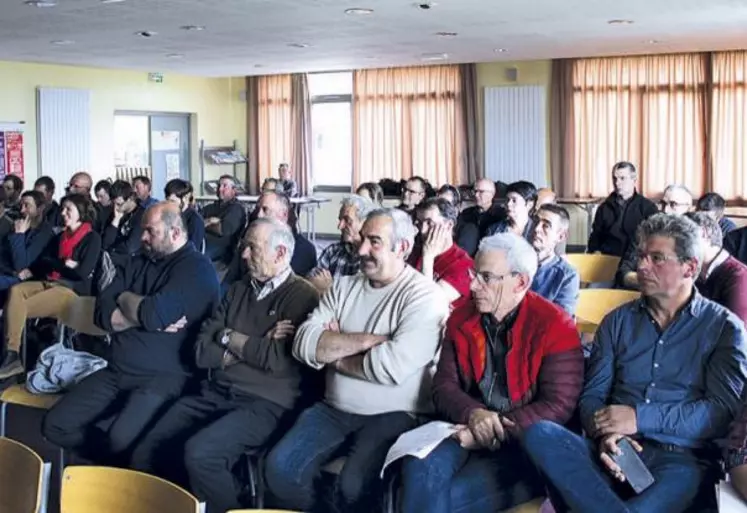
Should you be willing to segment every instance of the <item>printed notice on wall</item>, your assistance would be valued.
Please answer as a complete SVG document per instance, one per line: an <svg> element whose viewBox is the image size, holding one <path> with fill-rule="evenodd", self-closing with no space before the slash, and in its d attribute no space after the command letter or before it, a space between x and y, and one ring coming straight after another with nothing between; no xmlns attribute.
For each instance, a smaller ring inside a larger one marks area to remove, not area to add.
<svg viewBox="0 0 747 513"><path fill-rule="evenodd" d="M14 131L4 131L0 130L0 180L9 174L13 174L22 179L24 178L23 132Z"/></svg>
<svg viewBox="0 0 747 513"><path fill-rule="evenodd" d="M170 180L180 178L180 162L179 153L170 153L165 156L166 162L166 177L167 181Z"/></svg>
<svg viewBox="0 0 747 513"><path fill-rule="evenodd" d="M152 131L151 140L152 151L174 151L180 149L180 131Z"/></svg>

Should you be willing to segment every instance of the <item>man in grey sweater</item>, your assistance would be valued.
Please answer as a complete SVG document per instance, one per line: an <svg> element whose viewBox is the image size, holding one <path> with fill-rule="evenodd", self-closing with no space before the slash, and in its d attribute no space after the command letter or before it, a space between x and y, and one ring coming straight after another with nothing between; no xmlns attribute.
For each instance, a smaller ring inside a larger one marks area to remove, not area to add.
<svg viewBox="0 0 747 513"><path fill-rule="evenodd" d="M337 278L317 308L296 334L292 353L298 360L314 369L326 368L325 399L303 412L295 425L269 454L266 465L267 486L284 508L307 511L320 507L315 485L323 465L347 447L345 464L339 475L334 500L339 511L365 511L374 507L380 494L379 473L388 449L400 434L418 425L417 416L431 411L430 382L441 331L449 310L448 300L436 284L405 263L414 241L415 230L408 214L397 209L381 209L370 213L361 230L361 274Z"/></svg>

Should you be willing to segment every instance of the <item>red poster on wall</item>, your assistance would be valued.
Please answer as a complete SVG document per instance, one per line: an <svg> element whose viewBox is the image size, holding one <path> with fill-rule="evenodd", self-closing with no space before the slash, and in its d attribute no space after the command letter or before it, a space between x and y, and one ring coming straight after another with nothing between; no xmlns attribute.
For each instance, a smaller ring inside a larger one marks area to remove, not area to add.
<svg viewBox="0 0 747 513"><path fill-rule="evenodd" d="M4 132L5 158L5 174L13 174L24 180L23 132Z"/></svg>

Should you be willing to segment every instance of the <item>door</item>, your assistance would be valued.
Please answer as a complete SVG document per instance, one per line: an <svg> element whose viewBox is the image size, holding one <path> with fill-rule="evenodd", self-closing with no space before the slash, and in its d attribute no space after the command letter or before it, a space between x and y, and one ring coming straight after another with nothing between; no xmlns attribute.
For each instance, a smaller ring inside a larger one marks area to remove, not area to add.
<svg viewBox="0 0 747 513"><path fill-rule="evenodd" d="M150 118L150 136L152 179L152 190L153 196L162 200L164 188L169 179L180 178L189 181L190 141L189 142L190 126L189 115L177 114L172 115L166 114L152 114Z"/></svg>

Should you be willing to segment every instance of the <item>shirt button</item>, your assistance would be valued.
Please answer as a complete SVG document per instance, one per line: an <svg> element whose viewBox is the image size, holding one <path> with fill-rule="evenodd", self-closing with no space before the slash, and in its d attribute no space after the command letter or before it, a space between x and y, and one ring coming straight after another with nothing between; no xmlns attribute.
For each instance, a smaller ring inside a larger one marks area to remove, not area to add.
<svg viewBox="0 0 747 513"><path fill-rule="evenodd" d="M651 402L651 400L647 398L645 401L646 404L650 404Z"/></svg>
<svg viewBox="0 0 747 513"><path fill-rule="evenodd" d="M653 381L650 385L651 387L655 387L656 386L654 382Z"/></svg>
<svg viewBox="0 0 747 513"><path fill-rule="evenodd" d="M663 345L664 343L664 341L663 340L659 340L658 343L659 345Z"/></svg>
<svg viewBox="0 0 747 513"><path fill-rule="evenodd" d="M653 364L654 368L659 368L659 364L657 363L655 363Z"/></svg>

